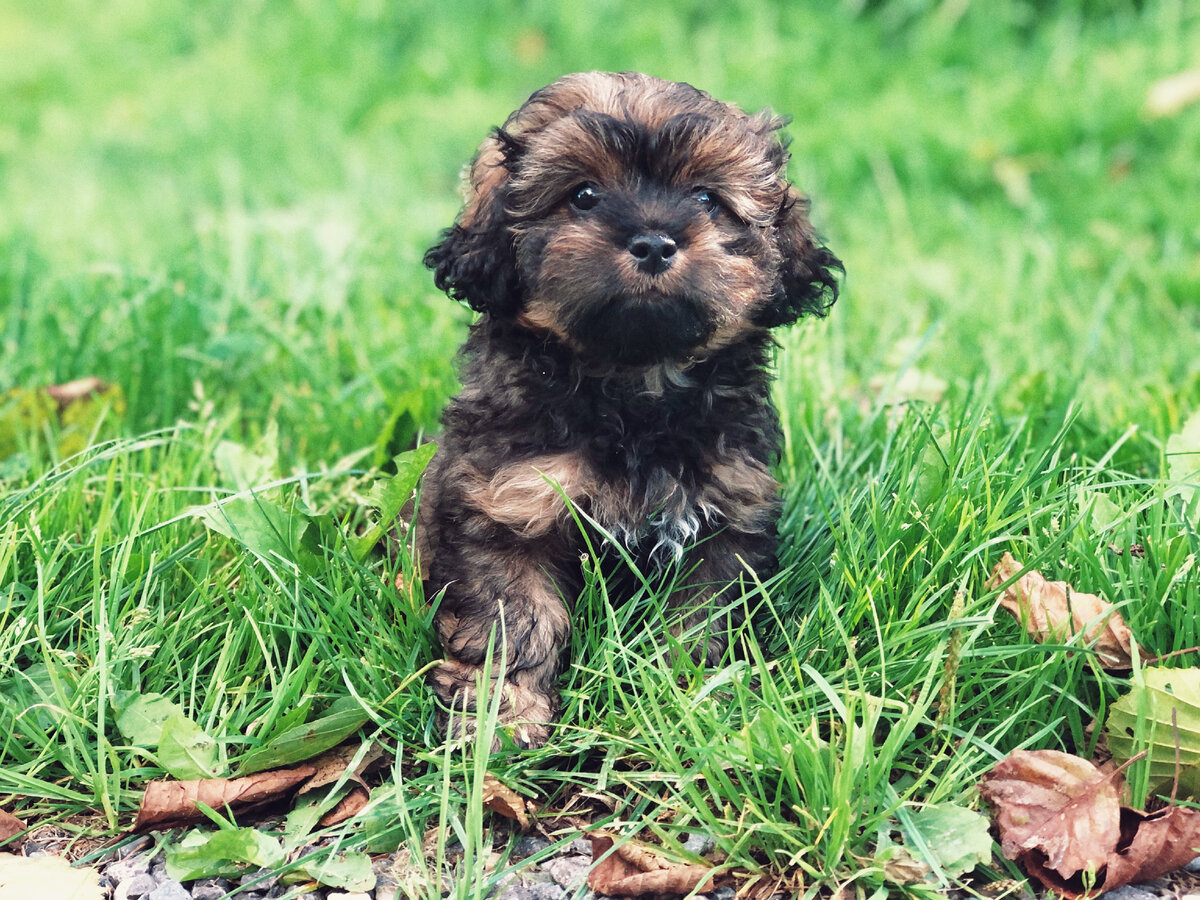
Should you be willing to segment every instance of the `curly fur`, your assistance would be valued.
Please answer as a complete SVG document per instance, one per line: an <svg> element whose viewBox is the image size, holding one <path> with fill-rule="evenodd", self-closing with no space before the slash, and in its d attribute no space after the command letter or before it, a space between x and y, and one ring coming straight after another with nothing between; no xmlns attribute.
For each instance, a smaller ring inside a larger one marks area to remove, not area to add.
<svg viewBox="0 0 1200 900"><path fill-rule="evenodd" d="M581 538L564 496L645 565L684 573L671 600L690 626L716 615L717 597L748 565L763 576L774 566L777 485L770 472L780 445L779 421L768 396L773 340L768 331L807 314L823 315L836 298L839 263L812 231L806 198L786 181L782 120L766 111L751 116L692 87L635 74L587 73L567 76L537 92L484 142L467 174L467 199L461 214L425 257L439 288L481 313L463 348L462 391L445 409L440 449L426 477L417 526L428 592L443 592L435 621L446 655L430 680L447 708L472 711L490 634L499 628L505 644L492 664L493 679L503 678L501 719L522 746L543 744L559 707L554 682L570 629L568 608L581 586ZM712 662L720 658L724 641L715 635L695 652Z"/></svg>

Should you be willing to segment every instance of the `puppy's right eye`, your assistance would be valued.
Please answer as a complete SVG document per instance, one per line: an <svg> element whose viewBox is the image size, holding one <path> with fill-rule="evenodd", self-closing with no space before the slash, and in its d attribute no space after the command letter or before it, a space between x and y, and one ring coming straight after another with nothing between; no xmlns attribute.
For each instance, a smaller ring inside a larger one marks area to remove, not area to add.
<svg viewBox="0 0 1200 900"><path fill-rule="evenodd" d="M579 211L587 211L592 209L600 202L600 196L593 185L585 183L580 185L573 190L569 196L569 202L572 207Z"/></svg>

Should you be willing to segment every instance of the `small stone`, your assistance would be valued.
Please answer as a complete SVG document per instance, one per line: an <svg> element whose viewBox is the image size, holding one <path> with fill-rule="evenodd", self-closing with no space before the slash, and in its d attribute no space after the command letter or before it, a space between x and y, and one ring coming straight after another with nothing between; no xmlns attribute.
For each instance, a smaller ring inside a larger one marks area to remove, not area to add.
<svg viewBox="0 0 1200 900"><path fill-rule="evenodd" d="M150 860L149 872L159 883L167 879L165 855L160 853L156 855Z"/></svg>
<svg viewBox="0 0 1200 900"><path fill-rule="evenodd" d="M139 856L129 856L112 863L106 867L105 872L108 876L118 883L148 873L150 864L150 858L144 854Z"/></svg>
<svg viewBox="0 0 1200 900"><path fill-rule="evenodd" d="M517 879L509 883L498 893L493 896L492 900L567 900L567 892L557 884L549 883L542 883L526 884Z"/></svg>
<svg viewBox="0 0 1200 900"><path fill-rule="evenodd" d="M722 886L715 891L705 895L711 900L734 900L737 891L731 886Z"/></svg>
<svg viewBox="0 0 1200 900"><path fill-rule="evenodd" d="M250 886L255 890L264 894L268 892L270 888L276 884L277 879L264 869L260 869L255 871L241 876L238 883L242 886Z"/></svg>
<svg viewBox="0 0 1200 900"><path fill-rule="evenodd" d="M223 900L227 895L232 885L228 882L221 884L222 880L213 880L193 884L191 895L192 900Z"/></svg>
<svg viewBox="0 0 1200 900"><path fill-rule="evenodd" d="M574 839L567 848L567 852L588 857L590 858L593 853L592 843L590 839L585 837Z"/></svg>
<svg viewBox="0 0 1200 900"><path fill-rule="evenodd" d="M706 834L698 832L688 833L687 838L683 844L683 849L688 852L699 856L703 856L712 851L715 846L715 840L710 836Z"/></svg>
<svg viewBox="0 0 1200 900"><path fill-rule="evenodd" d="M513 850L513 857L517 859L523 859L545 850L551 846L551 842L547 839L539 835L525 835L518 840Z"/></svg>
<svg viewBox="0 0 1200 900"><path fill-rule="evenodd" d="M157 887L157 881L147 873L142 873L119 883L114 894L114 900L139 900L147 895Z"/></svg>
<svg viewBox="0 0 1200 900"><path fill-rule="evenodd" d="M541 864L542 868L551 874L555 882L568 890L573 890L585 883L587 874L592 862L591 857L575 856L564 856L549 860Z"/></svg>
<svg viewBox="0 0 1200 900"><path fill-rule="evenodd" d="M152 891L148 895L147 900L189 900L193 896L184 888L180 882L169 879L160 884Z"/></svg>
<svg viewBox="0 0 1200 900"><path fill-rule="evenodd" d="M1114 890L1105 892L1099 896L1098 900L1158 900L1158 894L1130 885L1125 885Z"/></svg>
<svg viewBox="0 0 1200 900"><path fill-rule="evenodd" d="M1200 872L1200 857L1197 857L1183 867L1188 871L1194 873Z"/></svg>

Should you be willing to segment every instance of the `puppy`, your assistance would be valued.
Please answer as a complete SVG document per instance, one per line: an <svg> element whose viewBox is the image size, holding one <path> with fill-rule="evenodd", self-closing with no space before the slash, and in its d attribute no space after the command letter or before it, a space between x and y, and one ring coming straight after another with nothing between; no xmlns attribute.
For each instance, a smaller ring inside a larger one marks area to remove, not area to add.
<svg viewBox="0 0 1200 900"><path fill-rule="evenodd" d="M765 111L751 116L691 86L636 74L571 74L538 91L482 144L466 177L466 202L456 221L424 257L440 288L480 313L462 350L462 391L443 412L444 436L425 479L418 515L418 544L427 596L442 592L435 623L446 657L431 674L432 689L450 711L472 712L485 662L502 690L500 721L519 746L543 745L559 708L555 682L570 629L570 606L581 587L582 519L653 571L678 567L671 600L679 634L704 631L694 655L715 664L724 652L730 590L747 568L764 577L773 571L779 501L771 468L780 447L781 429L769 395L772 330L808 314L823 315L836 298L840 263L813 233L806 198L787 182L780 119ZM451 715L451 734L470 732L469 716ZM494 657L484 660L494 631Z"/></svg>

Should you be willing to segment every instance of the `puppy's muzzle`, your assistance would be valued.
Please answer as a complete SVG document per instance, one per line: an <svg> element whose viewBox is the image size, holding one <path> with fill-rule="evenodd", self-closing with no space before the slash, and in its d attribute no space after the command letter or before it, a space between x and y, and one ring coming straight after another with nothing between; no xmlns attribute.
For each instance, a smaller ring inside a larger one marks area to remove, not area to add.
<svg viewBox="0 0 1200 900"><path fill-rule="evenodd" d="M649 275L658 275L666 271L671 265L678 249L676 241L669 235L658 233L641 233L633 236L628 243L628 251L634 257L638 270Z"/></svg>

